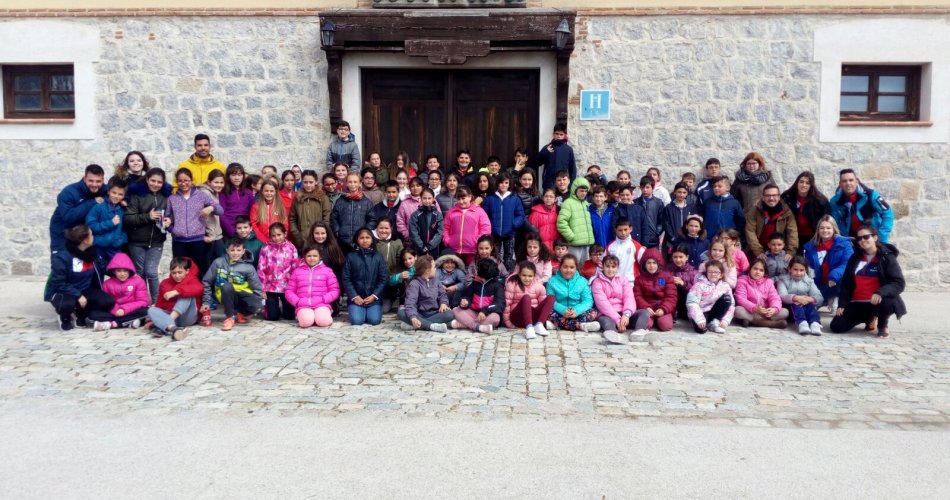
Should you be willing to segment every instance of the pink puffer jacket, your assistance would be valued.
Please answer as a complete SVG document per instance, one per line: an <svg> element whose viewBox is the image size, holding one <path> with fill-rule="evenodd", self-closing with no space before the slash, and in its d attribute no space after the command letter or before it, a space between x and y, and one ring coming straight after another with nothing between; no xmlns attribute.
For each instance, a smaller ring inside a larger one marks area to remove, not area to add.
<svg viewBox="0 0 950 500"><path fill-rule="evenodd" d="M321 261L315 267L310 267L305 264L296 268L291 275L284 292L287 300L299 310L305 308L327 307L340 296L340 287L335 275L331 269Z"/></svg>
<svg viewBox="0 0 950 500"><path fill-rule="evenodd" d="M516 328L510 320L511 311L522 299L526 295L530 297L532 308L536 308L547 296L545 287L539 280L535 280L531 285L522 290L518 277L513 277L506 281L505 290L505 309L503 315L503 321L507 328Z"/></svg>
<svg viewBox="0 0 950 500"><path fill-rule="evenodd" d="M755 308L760 305L767 308L781 309L782 305L781 297L779 295L772 280L766 277L756 280L746 275L742 275L738 279L737 285L734 294L736 301L736 305L744 308L751 313L755 312Z"/></svg>
<svg viewBox="0 0 950 500"><path fill-rule="evenodd" d="M599 272L592 280L590 284L595 307L599 313L606 316L616 322L620 319L623 312L628 310L631 314L637 310L633 288L627 280L619 275L609 278Z"/></svg>
<svg viewBox="0 0 950 500"><path fill-rule="evenodd" d="M125 314L150 305L150 299L146 282L135 273L135 268L130 257L124 253L119 252L111 259L106 269L107 273L113 277L105 281L102 286L103 291L115 298L115 305L110 312L113 316L121 308ZM120 281L114 277L114 271L118 269L124 269L130 271L130 276L124 281Z"/></svg>
<svg viewBox="0 0 950 500"><path fill-rule="evenodd" d="M476 254L477 240L482 235L491 234L491 224L485 211L480 206L470 205L467 209L463 209L457 204L445 215L443 237L443 243L458 254Z"/></svg>

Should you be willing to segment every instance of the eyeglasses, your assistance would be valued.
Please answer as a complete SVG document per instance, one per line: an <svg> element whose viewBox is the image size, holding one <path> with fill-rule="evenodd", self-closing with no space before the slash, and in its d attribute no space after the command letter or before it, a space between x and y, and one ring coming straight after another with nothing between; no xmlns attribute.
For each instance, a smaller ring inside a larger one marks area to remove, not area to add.
<svg viewBox="0 0 950 500"><path fill-rule="evenodd" d="M857 235L856 238L860 241L865 241L870 240L873 238L873 234L865 234L861 235Z"/></svg>

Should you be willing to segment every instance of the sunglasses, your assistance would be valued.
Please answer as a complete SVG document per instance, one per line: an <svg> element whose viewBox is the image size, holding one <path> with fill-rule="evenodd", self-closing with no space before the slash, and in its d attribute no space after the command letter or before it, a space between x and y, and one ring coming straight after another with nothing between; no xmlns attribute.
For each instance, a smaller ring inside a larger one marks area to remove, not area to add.
<svg viewBox="0 0 950 500"><path fill-rule="evenodd" d="M856 236L857 240L861 241L865 241L869 240L873 238L873 234L865 234L863 235L858 235Z"/></svg>

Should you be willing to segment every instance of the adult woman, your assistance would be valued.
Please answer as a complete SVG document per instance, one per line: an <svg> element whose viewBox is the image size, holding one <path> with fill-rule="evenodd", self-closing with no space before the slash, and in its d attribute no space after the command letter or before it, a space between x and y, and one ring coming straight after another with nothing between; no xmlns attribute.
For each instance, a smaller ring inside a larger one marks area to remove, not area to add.
<svg viewBox="0 0 950 500"><path fill-rule="evenodd" d="M793 212L780 197L780 191L777 185L769 183L762 190L762 198L746 210L745 236L747 244L746 248L755 258L764 258L769 239L773 233L779 232L783 234L786 254L785 261L789 261L799 247L799 240L796 221Z"/></svg>
<svg viewBox="0 0 950 500"><path fill-rule="evenodd" d="M129 151L122 163L116 166L114 171L114 175L129 182L129 184L140 181L144 181L146 173L149 169L149 163L143 153L136 151Z"/></svg>
<svg viewBox="0 0 950 500"><path fill-rule="evenodd" d="M840 293L840 283L846 267L854 252L854 248L850 239L841 235L833 216L828 214L821 217L817 224L817 231L812 240L805 244L804 255L808 262L809 268L814 271L814 280L827 304L832 312L836 309L837 298Z"/></svg>
<svg viewBox="0 0 950 500"><path fill-rule="evenodd" d="M846 333L858 324L865 323L867 331L872 331L876 325L878 338L889 338L888 322L891 315L895 315L899 320L906 312L906 307L900 296L906 284L898 260L899 251L893 245L880 242L878 231L873 226L865 225L858 230L856 236L858 249L848 262L841 283L839 305L830 326L833 333Z"/></svg>
<svg viewBox="0 0 950 500"><path fill-rule="evenodd" d="M225 173L226 181L223 193L219 195L221 207L223 211L221 215L221 225L225 238L232 238L235 234L235 219L239 216L248 216L255 199L255 193L247 183L247 177L244 167L239 163L229 163Z"/></svg>
<svg viewBox="0 0 950 500"><path fill-rule="evenodd" d="M761 197L763 187L772 181L771 173L768 170L764 158L758 153L750 151L740 163L740 168L735 176L735 180L731 188L731 194L738 201L744 210L747 210L758 202Z"/></svg>
<svg viewBox="0 0 950 500"><path fill-rule="evenodd" d="M188 257L199 266L199 274L203 276L208 264L208 245L204 240L206 228L205 219L212 214L222 215L223 211L221 205L212 199L207 193L193 188L193 176L189 168L179 168L175 175L178 187L177 191L168 198L166 215L170 220L170 231L172 235L172 249L174 257Z"/></svg>
<svg viewBox="0 0 950 500"><path fill-rule="evenodd" d="M450 209L455 206L457 201L456 194L458 188L460 184L460 178L458 174L453 172L446 175L441 191L437 194L436 199L439 206L443 214L447 214Z"/></svg>
<svg viewBox="0 0 950 500"><path fill-rule="evenodd" d="M165 172L160 168L150 168L145 176L148 194L134 195L130 198L123 221L125 230L128 234L129 249L136 273L144 278L147 282L151 303L156 303L159 284L158 269L166 237L166 222L171 222L163 216L167 207L167 196L162 192L165 185Z"/></svg>
<svg viewBox="0 0 950 500"><path fill-rule="evenodd" d="M813 173L806 171L798 175L793 185L781 195L782 199L790 208L795 216L799 242L811 240L816 233L819 220L824 216L830 214L830 207L828 199L817 187Z"/></svg>

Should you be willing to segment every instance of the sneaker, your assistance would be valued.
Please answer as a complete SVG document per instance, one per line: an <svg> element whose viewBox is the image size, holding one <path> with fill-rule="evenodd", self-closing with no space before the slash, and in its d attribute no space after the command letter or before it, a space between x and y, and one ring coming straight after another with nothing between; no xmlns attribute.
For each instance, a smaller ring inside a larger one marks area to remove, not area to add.
<svg viewBox="0 0 950 500"><path fill-rule="evenodd" d="M239 324L247 324L249 321L248 317L241 313L237 313L236 316L236 323Z"/></svg>
<svg viewBox="0 0 950 500"><path fill-rule="evenodd" d="M89 323L87 319L83 317L77 317L75 321L75 324L76 328L89 328Z"/></svg>
<svg viewBox="0 0 950 500"><path fill-rule="evenodd" d="M716 323L712 328L714 332L718 334L722 334L726 333L726 329L724 328L720 322L716 322Z"/></svg>
<svg viewBox="0 0 950 500"><path fill-rule="evenodd" d="M629 335L629 340L632 342L642 342L647 341L647 336L648 338L649 331L645 329L641 329L633 331Z"/></svg>
<svg viewBox="0 0 950 500"><path fill-rule="evenodd" d="M557 326L551 321L546 321L544 324L547 330L557 330ZM538 332L539 335L544 336L539 330Z"/></svg>
<svg viewBox="0 0 950 500"><path fill-rule="evenodd" d="M131 328L137 329L141 327L143 325L143 321L140 319L135 319L131 324Z"/></svg>
<svg viewBox="0 0 950 500"><path fill-rule="evenodd" d="M173 332L170 327L169 331L174 341L180 341L185 339L190 333L187 328L176 328Z"/></svg>
<svg viewBox="0 0 950 500"><path fill-rule="evenodd" d="M830 310L831 314L835 314L838 307L838 298L836 295L831 301L830 306L829 304Z"/></svg>
<svg viewBox="0 0 950 500"><path fill-rule="evenodd" d="M582 322L580 325L582 331L587 332L596 332L600 330L600 326L599 322L593 321L595 322Z"/></svg>
<svg viewBox="0 0 950 500"><path fill-rule="evenodd" d="M136 320L124 322L119 325L124 328L129 328L136 329L140 328L142 324L142 320L140 319L136 319Z"/></svg>
<svg viewBox="0 0 950 500"><path fill-rule="evenodd" d="M525 338L529 340L537 337L535 330L534 325L530 325L526 328L525 333Z"/></svg>
<svg viewBox="0 0 950 500"><path fill-rule="evenodd" d="M221 330L225 331L229 331L230 330L234 327L235 323L235 319L230 317L226 318L225 318L222 325Z"/></svg>
<svg viewBox="0 0 950 500"><path fill-rule="evenodd" d="M412 324L403 322L400 322L400 328L407 331L415 329Z"/></svg>
<svg viewBox="0 0 950 500"><path fill-rule="evenodd" d="M813 322L810 326L810 334L816 336L821 336L822 334L822 326L820 322Z"/></svg>
<svg viewBox="0 0 950 500"><path fill-rule="evenodd" d="M487 334L491 334L493 330L493 329L492 325L488 324L484 325L479 325L477 330L481 333Z"/></svg>
<svg viewBox="0 0 950 500"><path fill-rule="evenodd" d="M111 329L112 323L109 321L95 321L93 325L93 331L107 331Z"/></svg>
<svg viewBox="0 0 950 500"><path fill-rule="evenodd" d="M435 332L446 333L448 329L447 325L444 323L431 323L429 329ZM490 325L483 325L489 327L488 333L491 333L491 329Z"/></svg>
<svg viewBox="0 0 950 500"><path fill-rule="evenodd" d="M207 313L202 314L199 324L203 327L208 327L212 326L212 323L211 316L210 312L205 312Z"/></svg>
<svg viewBox="0 0 950 500"><path fill-rule="evenodd" d="M61 317L59 321L59 326L61 331L68 331L73 329L74 325L73 320L71 316L67 316L65 317Z"/></svg>
<svg viewBox="0 0 950 500"><path fill-rule="evenodd" d="M707 323L707 331L711 331L715 332L715 329L718 328L719 324L719 320L713 319Z"/></svg>
<svg viewBox="0 0 950 500"><path fill-rule="evenodd" d="M605 340L613 344L625 344L626 342L624 338L617 332L613 330L607 330L603 333Z"/></svg>
<svg viewBox="0 0 950 500"><path fill-rule="evenodd" d="M539 322L534 325L534 329L535 333L539 336L544 337L548 336L549 334L548 328L555 329L551 326L545 327L545 325ZM552 325L549 321L547 325Z"/></svg>
<svg viewBox="0 0 950 500"><path fill-rule="evenodd" d="M798 328L798 332L802 335L808 335L811 333L811 329L806 321L803 321L799 323Z"/></svg>
<svg viewBox="0 0 950 500"><path fill-rule="evenodd" d="M452 319L448 326L453 329L461 329L462 327L461 323L460 323L456 320Z"/></svg>

